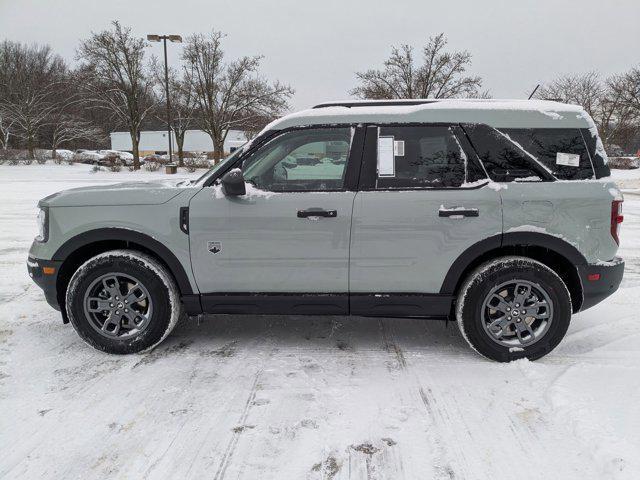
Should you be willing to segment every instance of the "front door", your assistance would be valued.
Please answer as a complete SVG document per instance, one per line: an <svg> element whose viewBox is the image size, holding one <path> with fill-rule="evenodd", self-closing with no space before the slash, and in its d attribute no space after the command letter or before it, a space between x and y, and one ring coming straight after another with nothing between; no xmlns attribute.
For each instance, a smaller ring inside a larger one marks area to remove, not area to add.
<svg viewBox="0 0 640 480"><path fill-rule="evenodd" d="M255 305L255 309L264 313L280 312L283 298L291 298L285 307L298 306L290 311L312 310L319 294L338 294L342 297L327 310L331 313L347 313L348 269L351 217L355 192L348 188L349 164L360 160L360 152L351 152L352 127L311 128L288 131L280 134L242 161L242 169L247 185L247 195L229 198L223 194L219 185L204 188L190 202L190 243L193 271L199 288L203 294L203 305L207 311L242 311L248 305ZM257 303L248 299L253 295L259 295ZM264 308L268 302L274 303L273 308Z"/></svg>
<svg viewBox="0 0 640 480"><path fill-rule="evenodd" d="M449 313L452 292L442 291L447 272L459 256L476 242L493 238L499 247L502 230L502 213L499 193L489 185L486 176L459 127L443 125L372 126L367 129L361 186L354 203L351 249L350 287L352 293L351 313L372 315L443 316Z"/></svg>

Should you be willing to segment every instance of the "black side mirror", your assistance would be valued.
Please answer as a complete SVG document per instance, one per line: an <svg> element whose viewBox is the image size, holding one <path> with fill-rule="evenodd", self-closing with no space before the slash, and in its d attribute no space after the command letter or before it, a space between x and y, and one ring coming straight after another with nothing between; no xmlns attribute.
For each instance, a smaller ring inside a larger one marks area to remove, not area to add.
<svg viewBox="0 0 640 480"><path fill-rule="evenodd" d="M226 196L240 196L246 194L246 190L245 181L241 170L237 168L226 173L221 179L222 191Z"/></svg>

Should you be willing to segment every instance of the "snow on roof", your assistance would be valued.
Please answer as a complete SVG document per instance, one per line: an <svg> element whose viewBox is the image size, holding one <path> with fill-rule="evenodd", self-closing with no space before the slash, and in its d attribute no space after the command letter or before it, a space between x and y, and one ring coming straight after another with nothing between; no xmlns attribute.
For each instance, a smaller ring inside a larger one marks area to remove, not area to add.
<svg viewBox="0 0 640 480"><path fill-rule="evenodd" d="M352 100L323 103L312 109L303 110L283 117L268 125L265 130L278 130L291 127L309 125L351 123L423 123L430 122L459 123L483 123L499 128L590 128L591 119L581 106L541 100L458 99L426 99L424 100L390 101Z"/></svg>

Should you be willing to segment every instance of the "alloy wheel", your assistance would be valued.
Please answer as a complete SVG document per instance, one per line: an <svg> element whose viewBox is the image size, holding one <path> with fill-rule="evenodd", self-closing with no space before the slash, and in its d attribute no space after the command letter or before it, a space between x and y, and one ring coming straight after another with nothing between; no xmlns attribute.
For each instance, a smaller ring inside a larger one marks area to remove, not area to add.
<svg viewBox="0 0 640 480"><path fill-rule="evenodd" d="M110 338L125 338L137 335L149 325L153 312L153 304L148 290L138 279L130 275L122 273L109 273L99 277L90 284L86 291L83 302L85 315L94 329L103 336Z"/></svg>
<svg viewBox="0 0 640 480"><path fill-rule="evenodd" d="M494 342L510 348L520 348L532 345L541 339L547 332L553 320L553 304L548 293L541 285L525 280L513 280L501 284L493 288L486 296L482 306L481 320L483 328Z"/></svg>

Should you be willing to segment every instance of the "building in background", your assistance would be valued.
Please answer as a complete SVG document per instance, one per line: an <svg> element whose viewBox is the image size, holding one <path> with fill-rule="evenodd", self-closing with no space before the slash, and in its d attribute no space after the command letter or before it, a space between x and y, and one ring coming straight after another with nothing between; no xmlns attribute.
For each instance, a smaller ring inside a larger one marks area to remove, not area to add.
<svg viewBox="0 0 640 480"><path fill-rule="evenodd" d="M167 131L142 131L140 137L139 152L141 156L157 153L158 154L166 154L168 150ZM186 152L198 153L203 152L213 152L213 144L209 135L203 131L199 130L188 130L185 135L183 150ZM112 132L110 135L112 150L127 151L131 151L132 147L131 138L129 132ZM226 153L230 152L244 144L247 140L243 131L235 130L230 130L225 141L224 148ZM177 150L175 136L173 136L173 146L174 154Z"/></svg>

